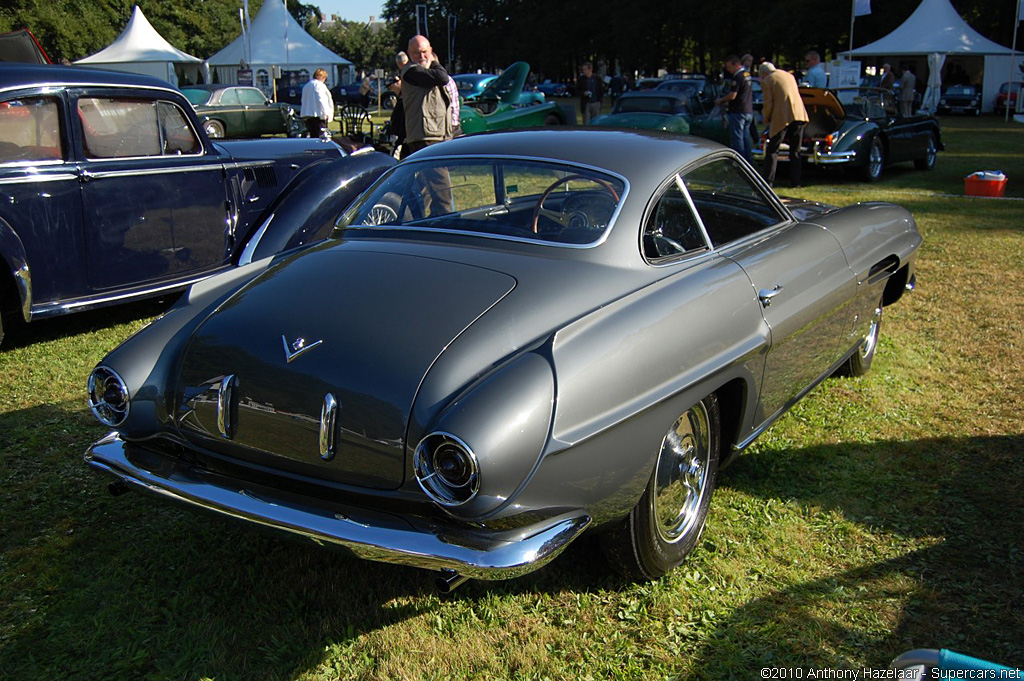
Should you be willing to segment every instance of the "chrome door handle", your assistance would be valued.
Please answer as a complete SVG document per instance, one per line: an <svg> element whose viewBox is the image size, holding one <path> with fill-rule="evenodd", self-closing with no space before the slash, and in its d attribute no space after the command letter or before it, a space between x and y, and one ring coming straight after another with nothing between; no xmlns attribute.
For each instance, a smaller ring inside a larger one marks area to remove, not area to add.
<svg viewBox="0 0 1024 681"><path fill-rule="evenodd" d="M772 289L762 289L758 291L758 298L763 307L770 307L773 298L782 292L783 288L781 285L777 285Z"/></svg>

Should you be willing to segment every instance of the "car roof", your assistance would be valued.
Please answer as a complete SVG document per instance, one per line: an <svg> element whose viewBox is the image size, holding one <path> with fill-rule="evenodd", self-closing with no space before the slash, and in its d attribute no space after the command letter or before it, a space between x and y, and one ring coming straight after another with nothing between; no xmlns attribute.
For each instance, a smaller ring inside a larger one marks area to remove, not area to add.
<svg viewBox="0 0 1024 681"><path fill-rule="evenodd" d="M710 140L686 135L643 130L576 128L556 126L470 135L427 147L410 157L409 161L450 156L481 157L516 157L549 160L584 165L612 172L625 178L632 184L640 184L650 189L681 168L713 152L729 151L723 146Z"/></svg>
<svg viewBox="0 0 1024 681"><path fill-rule="evenodd" d="M149 76L70 65L43 65L0 62L0 90L4 90L39 85L85 85L118 86L153 88L174 91L173 86L166 81Z"/></svg>

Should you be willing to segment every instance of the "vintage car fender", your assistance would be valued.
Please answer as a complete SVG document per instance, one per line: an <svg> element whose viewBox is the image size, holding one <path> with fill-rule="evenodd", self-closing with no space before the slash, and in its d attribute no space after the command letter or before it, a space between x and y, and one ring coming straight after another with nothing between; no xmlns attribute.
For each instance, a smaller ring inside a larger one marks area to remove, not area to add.
<svg viewBox="0 0 1024 681"><path fill-rule="evenodd" d="M115 372L123 381L131 398L131 406L126 419L120 430L129 437L168 429L173 424L174 392L165 390L177 368L177 362L183 348L195 330L217 307L240 287L274 263L274 258L267 259L232 269L199 282L190 287L175 304L154 323L148 325L125 340L105 357L101 365Z"/></svg>
<svg viewBox="0 0 1024 681"><path fill-rule="evenodd" d="M27 254L21 239L11 226L2 218L0 218L0 257L4 264L4 271L0 273L0 305L10 305L16 302L25 322L31 321L32 288L31 283L31 274L27 261ZM7 301L3 299L8 295L17 295L17 301Z"/></svg>
<svg viewBox="0 0 1024 681"><path fill-rule="evenodd" d="M342 158L322 160L308 166L296 175L268 207L256 230L239 255L239 264L246 264L301 245L312 243L328 237L337 219L348 205L397 161L393 157L367 149Z"/></svg>
<svg viewBox="0 0 1024 681"><path fill-rule="evenodd" d="M856 152L856 156L849 162L853 165L865 165L868 161L867 151L870 147L872 140L879 135L888 153L886 136L879 126L874 122L865 120L856 122L848 127L844 125L839 131L839 138L832 144L831 155L837 155L846 152Z"/></svg>

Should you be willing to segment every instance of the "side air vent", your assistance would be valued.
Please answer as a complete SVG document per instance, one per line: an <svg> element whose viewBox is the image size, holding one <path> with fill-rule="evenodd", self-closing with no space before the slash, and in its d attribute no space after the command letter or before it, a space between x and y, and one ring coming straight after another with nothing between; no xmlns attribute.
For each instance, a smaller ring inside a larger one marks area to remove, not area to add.
<svg viewBox="0 0 1024 681"><path fill-rule="evenodd" d="M245 180L249 182L256 182L260 188L276 187L278 183L273 166L261 166L257 167L245 167L244 173Z"/></svg>

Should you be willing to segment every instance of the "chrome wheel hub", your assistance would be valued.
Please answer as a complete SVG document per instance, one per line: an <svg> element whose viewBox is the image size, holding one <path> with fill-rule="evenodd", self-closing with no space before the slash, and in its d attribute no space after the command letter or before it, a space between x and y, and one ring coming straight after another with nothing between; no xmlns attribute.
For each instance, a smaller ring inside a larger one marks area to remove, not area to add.
<svg viewBox="0 0 1024 681"><path fill-rule="evenodd" d="M668 543L676 542L689 533L697 522L703 498L707 493L711 446L708 414L703 404L698 404L678 419L663 441L655 473L655 484L651 501L654 524L661 539Z"/></svg>

